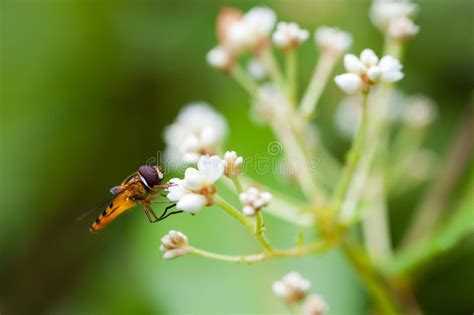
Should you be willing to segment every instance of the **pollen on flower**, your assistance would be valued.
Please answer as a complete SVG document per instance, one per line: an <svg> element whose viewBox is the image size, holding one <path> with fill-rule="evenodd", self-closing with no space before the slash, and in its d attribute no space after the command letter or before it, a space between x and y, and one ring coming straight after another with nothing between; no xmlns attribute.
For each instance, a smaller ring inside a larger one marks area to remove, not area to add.
<svg viewBox="0 0 474 315"><path fill-rule="evenodd" d="M240 200L243 206L243 211L244 215L249 216L254 216L263 208L268 206L272 199L271 193L261 191L254 187L252 187L239 195Z"/></svg>
<svg viewBox="0 0 474 315"><path fill-rule="evenodd" d="M370 86L382 82L388 83L398 81L402 79L404 75L401 70L402 66L398 60L388 55L383 57L380 61L376 54L370 49L364 49L359 58L352 54L346 54L344 57L344 65L347 73L342 74L335 77L336 84L345 92L349 94L353 94L360 91L367 91Z"/></svg>
<svg viewBox="0 0 474 315"><path fill-rule="evenodd" d="M164 137L166 145L165 155L168 164L177 168L182 163L197 163L200 157L207 154L211 155L216 154L227 132L227 123L223 116L212 109L208 104L200 102L201 103L193 103L188 105L182 109L174 123L165 128Z"/></svg>
<svg viewBox="0 0 474 315"><path fill-rule="evenodd" d="M329 312L329 307L323 297L317 294L313 294L307 297L307 298L303 304L301 310L301 314L304 315L322 315L327 314L328 310Z"/></svg>
<svg viewBox="0 0 474 315"><path fill-rule="evenodd" d="M180 232L174 230L170 230L168 234L162 237L161 242L160 250L164 253L163 256L164 259L172 259L177 257L186 255L187 251L188 240L187 236Z"/></svg>
<svg viewBox="0 0 474 315"><path fill-rule="evenodd" d="M305 29L301 29L297 23L291 22L292 23L286 22L278 22L276 31L273 34L273 41L275 45L283 50L289 50L297 47L307 40L309 36L309 32Z"/></svg>
<svg viewBox="0 0 474 315"><path fill-rule="evenodd" d="M281 280L274 282L272 288L275 295L283 299L284 302L291 305L292 304L302 301L305 297L311 286L310 280L306 279L296 272L291 272L283 276Z"/></svg>
<svg viewBox="0 0 474 315"><path fill-rule="evenodd" d="M191 167L186 169L184 179L174 178L170 180L171 186L167 189L168 193L167 198L171 201L176 203L176 207L177 209L192 213L196 213L204 207L209 206L213 204L213 197L218 190L214 184L223 174L225 165L223 161L217 156L201 156L197 165L197 169Z"/></svg>
<svg viewBox="0 0 474 315"><path fill-rule="evenodd" d="M243 158L242 156L238 156L236 152L234 151L227 151L224 156L223 160L225 164L224 173L227 176L232 176L240 174L242 172L243 164Z"/></svg>
<svg viewBox="0 0 474 315"><path fill-rule="evenodd" d="M334 27L322 26L315 31L314 37L317 44L320 48L322 52L330 54L336 57L340 57L352 44L352 38L350 34L339 29Z"/></svg>

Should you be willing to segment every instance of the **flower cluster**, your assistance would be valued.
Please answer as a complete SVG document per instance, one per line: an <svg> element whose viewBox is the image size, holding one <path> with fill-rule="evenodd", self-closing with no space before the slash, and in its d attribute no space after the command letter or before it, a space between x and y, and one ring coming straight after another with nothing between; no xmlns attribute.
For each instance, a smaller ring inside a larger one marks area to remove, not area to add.
<svg viewBox="0 0 474 315"><path fill-rule="evenodd" d="M198 163L197 168L186 168L184 179L173 178L169 181L171 185L168 189L168 194L167 196L169 200L176 203L176 208L188 212L194 213L206 206L213 205L213 197L217 190L214 184L223 174L225 165L221 159L217 156L201 156Z"/></svg>
<svg viewBox="0 0 474 315"><path fill-rule="evenodd" d="M240 194L239 198L243 206L243 213L247 216L251 217L256 215L261 209L268 206L272 199L271 193L267 192L263 192L254 187L251 187L246 191Z"/></svg>
<svg viewBox="0 0 474 315"><path fill-rule="evenodd" d="M298 272L290 272L281 278L282 279L273 283L273 293L284 301L287 305L292 306L301 302L306 298L303 304L301 308L301 314L306 315L323 315L327 313L329 309L329 307L324 299L319 295L313 294L305 298L311 287L311 284L309 280L303 277Z"/></svg>
<svg viewBox="0 0 474 315"><path fill-rule="evenodd" d="M222 145L227 129L226 120L204 103L195 103L183 109L176 120L165 132L168 160L185 162L187 167L182 178L172 178L167 186L167 197L181 212L196 213L208 205L219 207L242 225L261 246L260 252L244 255L228 255L212 252L189 245L187 237L180 232L172 231L161 239L161 249L166 260L188 254L234 263L254 263L282 257L297 257L315 254L343 244L345 253L358 268L358 259L364 259L364 268L359 268L363 279L370 279L368 286L377 300L382 296L387 313L397 313L399 308L390 306L391 289L385 289L393 276L380 269L380 277L372 278L371 265L383 264L382 257L391 249L385 204L390 193L396 194L429 178L435 158L421 148L426 128L436 117L435 105L425 97L407 98L392 85L404 77L401 61L404 41L419 32L412 19L417 7L408 0L375 0L371 9L372 20L384 33L386 45L384 56L380 59L372 49L364 49L359 56L346 52L352 44L352 35L334 27L322 26L314 31L314 41L321 53L305 90L298 87L298 49L310 36L309 31L292 22L277 22L276 14L270 8L258 7L245 12L224 7L217 20L218 45L207 54L207 63L231 76L248 93L253 117L269 126L279 144L277 153L268 148L269 155L284 155L277 165L291 167L286 178L280 166L278 178L300 189L301 199L267 187L260 189L259 178L249 178L244 169L244 158L233 151L225 151ZM317 114L317 106L337 64L344 54L343 62L346 72L334 77L335 84L349 95L338 108L336 118L338 125L353 140L343 166L319 138L319 127L310 120ZM323 315L329 311L328 303L319 295L308 295L312 283L296 272L290 272L272 285L273 291L290 308L297 308L303 315ZM278 248L267 238L264 217L260 211L267 213L297 226L314 228L316 236L309 240L299 239L297 245L289 248ZM361 225L365 243L354 245L358 240L345 241L352 237L348 231L361 220ZM325 168L325 176L314 176L312 164L314 156L320 157ZM360 249L368 249L368 255L351 255ZM283 55L281 59L274 56L275 52ZM284 71L280 64L284 60Z"/></svg>
<svg viewBox="0 0 474 315"><path fill-rule="evenodd" d="M224 158L223 160L225 164L224 170L224 174L227 176L233 176L237 175L241 173L243 168L243 158L242 156L238 156L236 152L234 151L228 151L224 154Z"/></svg>
<svg viewBox="0 0 474 315"><path fill-rule="evenodd" d="M264 7L256 7L244 14L238 10L234 9L226 8L222 10L219 16L217 24L217 28L219 40L219 45L212 49L207 56L207 60L210 65L221 70L230 70L234 63L236 58L242 53L248 51L259 51L264 49L269 45L270 35L276 23L276 15L271 9Z"/></svg>
<svg viewBox="0 0 474 315"><path fill-rule="evenodd" d="M279 22L276 30L273 34L273 41L275 45L285 51L287 51L297 47L302 43L308 39L309 35L308 31L300 28L298 24L293 22L290 23L286 22Z"/></svg>
<svg viewBox="0 0 474 315"><path fill-rule="evenodd" d="M314 37L317 44L320 48L322 52L339 58L352 44L352 38L349 33L342 31L339 29L334 27L322 26L315 31Z"/></svg>
<svg viewBox="0 0 474 315"><path fill-rule="evenodd" d="M188 240L187 236L180 232L179 231L171 230L168 234L163 237L162 236L160 250L164 253L163 256L164 259L172 259L177 257L186 255L187 251Z"/></svg>
<svg viewBox="0 0 474 315"><path fill-rule="evenodd" d="M419 27L413 22L412 18L417 10L417 6L408 0L375 0L372 5L370 13L370 17L375 25L393 39L404 40L411 38L419 32Z"/></svg>
<svg viewBox="0 0 474 315"><path fill-rule="evenodd" d="M360 58L352 54L346 54L344 57L344 65L347 73L336 76L335 79L336 84L345 92L349 94L353 94L357 92L362 92L367 93L370 86L379 82L392 83L401 80L404 75L402 71L401 72L402 66L399 61L391 56L385 56L380 60L374 52L370 49L364 49L360 55Z"/></svg>
<svg viewBox="0 0 474 315"><path fill-rule="evenodd" d="M311 287L311 284L309 280L303 277L297 272L291 272L283 276L281 280L274 282L272 287L274 294L283 299L284 302L288 304L293 304L301 301L305 298L307 293Z"/></svg>
<svg viewBox="0 0 474 315"><path fill-rule="evenodd" d="M164 134L164 139L167 146L165 153L167 162L177 167L182 163L197 163L199 159L202 155L211 155L216 154L227 132L227 123L223 116L214 111L207 103L192 103L182 109L174 123L166 128Z"/></svg>

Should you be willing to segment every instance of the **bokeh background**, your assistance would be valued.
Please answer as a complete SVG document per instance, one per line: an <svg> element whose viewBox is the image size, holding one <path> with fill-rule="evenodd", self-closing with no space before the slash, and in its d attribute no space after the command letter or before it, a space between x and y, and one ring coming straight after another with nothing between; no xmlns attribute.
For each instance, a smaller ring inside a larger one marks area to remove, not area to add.
<svg viewBox="0 0 474 315"><path fill-rule="evenodd" d="M368 19L369 1L356 0L320 1L188 1L182 0L134 1L2 0L1 5L1 44L0 249L0 314L277 314L287 311L271 293L271 283L289 270L297 270L312 280L314 292L322 293L330 303L332 314L362 314L367 311L368 301L363 288L351 267L337 251L318 257L275 261L253 266L227 264L192 256L172 261L163 261L159 249L159 240L171 227L185 232L196 246L230 254L251 253L258 248L237 223L215 208L206 209L194 217L181 215L151 226L139 208L95 236L89 233L88 228L96 213L79 222L75 219L106 197L109 189L163 148L162 131L175 117L181 106L192 100L203 100L212 104L228 118L231 131L225 146L243 155L264 154L272 136L268 128L254 125L249 121L247 96L234 82L207 66L204 55L215 44L214 23L219 8L230 5L244 9L263 4L271 6L282 20L295 20L310 31L323 24L339 26L354 35L353 53L370 46L380 53L383 43L381 36ZM469 104L473 85L474 27L474 5L470 0L422 0L418 22L421 26L420 35L407 47L406 76L400 87L409 94L421 92L434 98L439 106L439 118L425 145L442 155L449 147L457 127ZM470 314L474 309L474 239L471 235L449 255L440 257L427 269L416 289L421 304L429 314ZM335 132L332 116L342 95L332 82L322 98L322 114L318 120L325 142L338 157L342 159L348 143ZM421 188L390 202L394 239L399 239L412 207L426 187ZM268 236L281 246L289 246L298 232L281 221L268 217ZM308 80L317 55L311 42L301 48L300 81ZM260 181L281 186L273 175L259 176Z"/></svg>

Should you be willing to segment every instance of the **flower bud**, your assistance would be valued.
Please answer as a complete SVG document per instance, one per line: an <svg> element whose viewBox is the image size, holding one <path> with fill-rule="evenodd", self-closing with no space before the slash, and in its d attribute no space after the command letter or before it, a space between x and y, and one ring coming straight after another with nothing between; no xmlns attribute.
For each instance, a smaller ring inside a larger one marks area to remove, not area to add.
<svg viewBox="0 0 474 315"><path fill-rule="evenodd" d="M224 156L223 160L225 164L224 173L227 176L231 176L240 174L242 172L243 164L243 159L242 157L237 155L238 154L234 151L227 151Z"/></svg>
<svg viewBox="0 0 474 315"><path fill-rule="evenodd" d="M295 272L290 272L284 276L281 280L274 282L272 288L274 294L283 299L285 303L290 304L290 305L301 301L303 300L311 286L311 284L309 280L302 277L299 273Z"/></svg>
<svg viewBox="0 0 474 315"><path fill-rule="evenodd" d="M172 259L181 256L185 255L187 253L187 249L188 241L187 236L180 232L174 230L170 230L168 234L161 239L161 243L160 250L164 252L163 257L165 259Z"/></svg>

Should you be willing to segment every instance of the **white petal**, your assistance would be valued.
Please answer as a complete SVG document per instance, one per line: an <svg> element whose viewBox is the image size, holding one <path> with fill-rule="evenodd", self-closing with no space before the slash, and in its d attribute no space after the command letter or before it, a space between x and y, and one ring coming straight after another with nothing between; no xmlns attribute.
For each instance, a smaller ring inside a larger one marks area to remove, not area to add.
<svg viewBox="0 0 474 315"><path fill-rule="evenodd" d="M243 211L244 215L247 216L254 216L256 213L255 209L253 207L249 206L245 206L242 211Z"/></svg>
<svg viewBox="0 0 474 315"><path fill-rule="evenodd" d="M382 73L380 68L376 66L372 66L368 71L367 75L370 80L375 82L376 81L380 78L381 74Z"/></svg>
<svg viewBox="0 0 474 315"><path fill-rule="evenodd" d="M170 183L174 184L168 188L168 192L167 197L170 201L175 202L179 201L179 199L189 192L189 191L182 186L182 181L178 179L173 179L169 181L171 182Z"/></svg>
<svg viewBox="0 0 474 315"><path fill-rule="evenodd" d="M277 281L273 283L272 290L274 294L280 297L285 297L287 294L288 293L286 285L280 281Z"/></svg>
<svg viewBox="0 0 474 315"><path fill-rule="evenodd" d="M198 190L202 188L204 184L204 179L201 175L199 171L194 168L187 168L185 172L185 177L182 183L185 188L192 190Z"/></svg>
<svg viewBox="0 0 474 315"><path fill-rule="evenodd" d="M345 92L349 94L351 94L355 93L361 89L362 83L361 79L358 75L351 73L344 73L346 74L339 75L335 77L335 81L338 86Z"/></svg>
<svg viewBox="0 0 474 315"><path fill-rule="evenodd" d="M208 146L215 145L219 140L219 136L218 132L212 127L208 126L206 128L205 126L201 133L201 143L206 146Z"/></svg>
<svg viewBox="0 0 474 315"><path fill-rule="evenodd" d="M210 157L206 156L202 156L198 163L198 169L201 175L206 178L209 183L213 183L223 175L224 170L225 166L223 161L217 156L212 156Z"/></svg>
<svg viewBox="0 0 474 315"><path fill-rule="evenodd" d="M197 194L193 193L189 193L182 197L178 202L176 206L177 209L192 213L196 213L197 212L205 206L207 202L206 198L202 195Z"/></svg>
<svg viewBox="0 0 474 315"><path fill-rule="evenodd" d="M364 65L369 66L375 66L378 62L379 59L378 58L374 51L370 49L365 49L361 52L360 59L360 60Z"/></svg>
<svg viewBox="0 0 474 315"><path fill-rule="evenodd" d="M351 73L362 74L366 71L366 67L364 65L355 55L351 54L346 54L344 57L344 66L347 71Z"/></svg>

